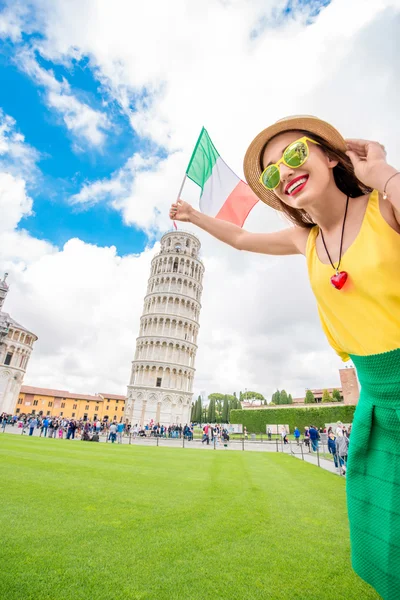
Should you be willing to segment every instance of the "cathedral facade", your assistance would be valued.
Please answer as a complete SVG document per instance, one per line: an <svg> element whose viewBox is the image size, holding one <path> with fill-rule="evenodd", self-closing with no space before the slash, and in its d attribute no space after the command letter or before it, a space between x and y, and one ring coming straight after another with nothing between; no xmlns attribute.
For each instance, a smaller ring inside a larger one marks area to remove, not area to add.
<svg viewBox="0 0 400 600"><path fill-rule="evenodd" d="M0 281L0 414L14 414L24 376L33 347L34 342L38 339L37 336L18 323L7 313L2 311L3 305L9 290L9 287L6 281L7 273Z"/></svg>

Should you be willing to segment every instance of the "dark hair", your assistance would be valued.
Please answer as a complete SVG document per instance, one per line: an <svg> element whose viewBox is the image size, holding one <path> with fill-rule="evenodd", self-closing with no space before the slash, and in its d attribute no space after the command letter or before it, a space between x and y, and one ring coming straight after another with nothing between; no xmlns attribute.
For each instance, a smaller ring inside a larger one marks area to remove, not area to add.
<svg viewBox="0 0 400 600"><path fill-rule="evenodd" d="M362 183L355 175L353 166L348 156L342 151L335 148L321 137L313 133L303 130L292 130L297 131L318 142L323 152L330 158L339 162L333 169L333 174L336 185L343 193L351 198L355 198L372 192L372 189ZM294 208L284 203L281 199L277 197L279 203L282 211L291 222L300 227L305 228L312 228L315 224L311 217L305 210ZM265 149L268 143L277 136L273 136L267 143L260 154L261 170L264 170L262 159Z"/></svg>

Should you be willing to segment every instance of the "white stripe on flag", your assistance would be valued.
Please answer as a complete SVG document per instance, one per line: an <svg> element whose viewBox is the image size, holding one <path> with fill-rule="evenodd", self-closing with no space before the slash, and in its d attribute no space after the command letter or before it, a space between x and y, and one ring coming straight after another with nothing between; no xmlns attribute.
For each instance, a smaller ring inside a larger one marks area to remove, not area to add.
<svg viewBox="0 0 400 600"><path fill-rule="evenodd" d="M226 164L219 156L211 172L211 174L204 186L201 198L200 199L200 211L211 216L216 216L227 199L241 180Z"/></svg>

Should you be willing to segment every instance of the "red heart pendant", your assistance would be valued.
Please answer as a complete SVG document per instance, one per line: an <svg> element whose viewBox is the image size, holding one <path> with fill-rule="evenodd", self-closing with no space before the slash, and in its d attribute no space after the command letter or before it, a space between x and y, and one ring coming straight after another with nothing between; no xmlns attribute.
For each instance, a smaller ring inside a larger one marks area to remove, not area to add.
<svg viewBox="0 0 400 600"><path fill-rule="evenodd" d="M342 271L338 273L331 277L331 282L334 287L339 290L341 290L345 284L348 278L348 273L344 271Z"/></svg>

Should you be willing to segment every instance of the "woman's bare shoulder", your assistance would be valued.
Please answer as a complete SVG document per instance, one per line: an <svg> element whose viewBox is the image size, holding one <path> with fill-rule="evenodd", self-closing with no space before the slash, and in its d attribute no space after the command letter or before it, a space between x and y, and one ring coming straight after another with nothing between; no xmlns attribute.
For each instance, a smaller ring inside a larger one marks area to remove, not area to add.
<svg viewBox="0 0 400 600"><path fill-rule="evenodd" d="M310 232L313 228L307 228L295 226L293 228L293 241L296 246L300 254L306 255L307 242Z"/></svg>

